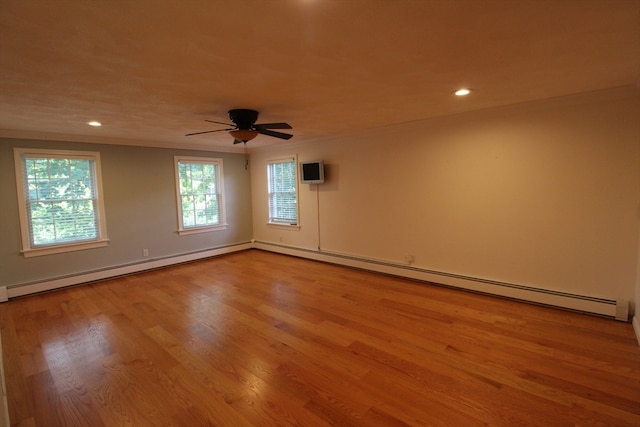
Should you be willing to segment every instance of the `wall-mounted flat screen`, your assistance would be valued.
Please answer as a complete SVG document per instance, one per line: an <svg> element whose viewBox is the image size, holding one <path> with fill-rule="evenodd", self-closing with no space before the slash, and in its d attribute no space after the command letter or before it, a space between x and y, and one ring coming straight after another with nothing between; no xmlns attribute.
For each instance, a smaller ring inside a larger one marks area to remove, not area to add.
<svg viewBox="0 0 640 427"><path fill-rule="evenodd" d="M300 162L300 174L302 183L317 184L324 183L324 168L323 161L315 161L311 162Z"/></svg>

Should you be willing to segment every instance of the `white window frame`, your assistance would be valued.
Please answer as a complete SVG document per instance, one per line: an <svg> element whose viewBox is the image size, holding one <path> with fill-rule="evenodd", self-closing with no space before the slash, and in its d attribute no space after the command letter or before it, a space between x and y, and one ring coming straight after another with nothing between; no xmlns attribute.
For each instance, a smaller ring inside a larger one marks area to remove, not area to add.
<svg viewBox="0 0 640 427"><path fill-rule="evenodd" d="M292 229L299 229L300 220L299 209L299 181L297 163L297 157L295 156L291 156L269 159L266 161L267 181L267 208L268 218L267 225L273 227L278 227ZM272 216L271 207L271 200L272 196L271 185L270 167L272 164L283 163L289 163L289 162L293 164L293 171L295 175L294 184L295 182L296 219L295 223L290 221L274 221Z"/></svg>
<svg viewBox="0 0 640 427"><path fill-rule="evenodd" d="M219 158L179 156L174 156L174 161L176 192L176 197L178 216L178 234L184 235L222 230L227 228L224 190L223 169L223 160ZM182 202L182 196L180 186L179 163L200 164L216 165L217 175L215 179L216 184L219 222L215 224L204 225L184 226L184 220Z"/></svg>
<svg viewBox="0 0 640 427"><path fill-rule="evenodd" d="M14 148L14 158L20 223L22 242L22 254L26 257L31 257L97 248L107 246L109 242L106 230L106 220L103 197L100 152L65 150L37 149L31 148ZM92 163L92 176L94 213L96 217L96 230L97 238L45 244L36 244L32 241L31 222L29 205L26 173L25 162L29 158L48 158L88 160Z"/></svg>

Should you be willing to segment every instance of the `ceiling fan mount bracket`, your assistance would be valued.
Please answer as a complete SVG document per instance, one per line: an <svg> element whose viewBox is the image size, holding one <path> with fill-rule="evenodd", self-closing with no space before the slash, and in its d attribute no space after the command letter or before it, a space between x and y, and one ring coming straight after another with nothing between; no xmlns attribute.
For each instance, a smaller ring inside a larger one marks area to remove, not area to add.
<svg viewBox="0 0 640 427"><path fill-rule="evenodd" d="M258 112L254 110L246 109L233 109L228 111L229 117L234 124L241 130L247 130L252 129L258 117Z"/></svg>

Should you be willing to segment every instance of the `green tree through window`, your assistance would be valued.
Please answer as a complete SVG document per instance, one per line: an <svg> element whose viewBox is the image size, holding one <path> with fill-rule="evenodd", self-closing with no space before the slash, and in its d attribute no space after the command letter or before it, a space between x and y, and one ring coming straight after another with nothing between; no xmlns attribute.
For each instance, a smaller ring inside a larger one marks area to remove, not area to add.
<svg viewBox="0 0 640 427"><path fill-rule="evenodd" d="M97 238L97 229L92 167L91 161L85 160L46 158L26 158L25 164L28 193L28 209L31 219L31 241L34 246L81 240L93 239Z"/></svg>
<svg viewBox="0 0 640 427"><path fill-rule="evenodd" d="M209 228L224 225L223 197L221 171L223 162L219 159L176 157L176 168L178 199L180 218L180 230L208 227Z"/></svg>

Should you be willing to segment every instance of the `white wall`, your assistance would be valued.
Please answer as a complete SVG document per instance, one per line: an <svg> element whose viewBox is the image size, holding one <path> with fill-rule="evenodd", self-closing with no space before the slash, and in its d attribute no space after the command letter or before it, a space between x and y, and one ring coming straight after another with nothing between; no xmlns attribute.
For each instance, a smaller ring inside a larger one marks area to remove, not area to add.
<svg viewBox="0 0 640 427"><path fill-rule="evenodd" d="M436 271L592 297L637 302L640 174L640 97L637 89L623 88L471 113L374 130L344 138L258 150L251 153L254 239L308 249L340 253L403 264L407 254L416 257L413 266ZM293 231L267 227L265 160L287 154L298 154L298 161L325 159L327 183L319 186L300 185L300 230Z"/></svg>

